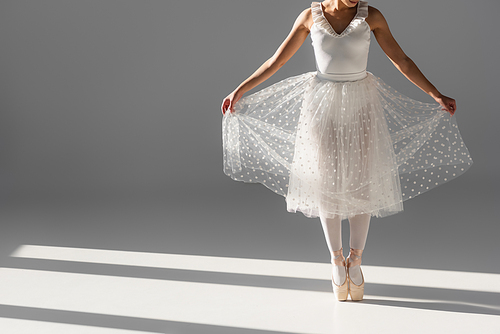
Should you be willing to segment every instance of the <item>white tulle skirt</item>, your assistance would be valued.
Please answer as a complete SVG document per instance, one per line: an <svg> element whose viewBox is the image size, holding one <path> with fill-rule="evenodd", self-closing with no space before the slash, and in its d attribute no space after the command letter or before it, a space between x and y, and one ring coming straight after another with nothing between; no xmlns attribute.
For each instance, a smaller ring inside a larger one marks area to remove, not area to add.
<svg viewBox="0 0 500 334"><path fill-rule="evenodd" d="M339 81L314 72L308 72L279 82L242 99L235 104L234 113L227 112L223 118L223 161L225 174L238 181L260 183L286 198L288 212L300 212L311 218L321 216L332 218L337 215L343 219L354 215L366 213L379 218L403 211L403 201L412 198L462 174L471 166L472 160L459 132L455 116L450 118L449 113L442 111L440 105L418 102L400 94L369 72L364 78L354 81Z"/></svg>

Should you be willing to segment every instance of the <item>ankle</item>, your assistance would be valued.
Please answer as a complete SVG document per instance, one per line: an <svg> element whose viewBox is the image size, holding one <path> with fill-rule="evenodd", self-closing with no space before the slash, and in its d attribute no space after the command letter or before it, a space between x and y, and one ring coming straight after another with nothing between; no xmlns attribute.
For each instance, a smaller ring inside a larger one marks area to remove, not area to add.
<svg viewBox="0 0 500 334"><path fill-rule="evenodd" d="M350 267L358 265L360 265L362 261L362 255L363 251L362 249L358 249L350 248L350 250L347 260L348 258L348 262L347 266Z"/></svg>
<svg viewBox="0 0 500 334"><path fill-rule="evenodd" d="M343 255L343 248L339 249L341 250L333 251L332 262L332 264L339 266L344 266L346 265L345 258Z"/></svg>

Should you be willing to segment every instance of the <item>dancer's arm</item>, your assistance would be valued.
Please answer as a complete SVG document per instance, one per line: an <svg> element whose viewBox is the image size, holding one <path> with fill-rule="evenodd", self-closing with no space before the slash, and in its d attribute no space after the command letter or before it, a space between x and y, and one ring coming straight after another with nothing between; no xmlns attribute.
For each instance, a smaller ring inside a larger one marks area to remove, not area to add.
<svg viewBox="0 0 500 334"><path fill-rule="evenodd" d="M293 56L303 43L307 37L310 31L309 29L312 22L311 11L310 9L305 9L297 18L289 34L277 50L274 55L265 62L249 77L244 81L230 94L224 99L221 107L223 115L228 108L230 112L234 112L233 106L242 96L246 92L250 90L266 80L275 73Z"/></svg>
<svg viewBox="0 0 500 334"><path fill-rule="evenodd" d="M423 74L416 65L403 51L394 38L384 17L380 11L370 5L368 18L366 20L374 34L380 46L399 71L409 79L414 84L432 97L452 116L456 110L456 103L454 99L443 95L437 89Z"/></svg>

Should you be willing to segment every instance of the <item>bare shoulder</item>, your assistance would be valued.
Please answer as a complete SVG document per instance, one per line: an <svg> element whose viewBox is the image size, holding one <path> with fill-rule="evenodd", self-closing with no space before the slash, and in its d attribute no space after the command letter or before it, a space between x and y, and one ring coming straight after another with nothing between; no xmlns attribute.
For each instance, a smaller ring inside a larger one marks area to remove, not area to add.
<svg viewBox="0 0 500 334"><path fill-rule="evenodd" d="M312 14L310 6L309 8L304 9L298 16L296 20L295 25L299 25L299 26L304 28L308 31L310 31L313 21Z"/></svg>
<svg viewBox="0 0 500 334"><path fill-rule="evenodd" d="M387 25L387 23L381 11L374 7L370 5L368 7L368 16L366 19L366 21L369 25L372 31L385 25Z"/></svg>

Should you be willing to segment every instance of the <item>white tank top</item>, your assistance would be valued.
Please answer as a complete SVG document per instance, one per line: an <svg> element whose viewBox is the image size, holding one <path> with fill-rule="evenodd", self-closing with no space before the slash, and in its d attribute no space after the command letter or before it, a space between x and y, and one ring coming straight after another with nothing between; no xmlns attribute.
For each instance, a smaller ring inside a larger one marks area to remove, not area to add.
<svg viewBox="0 0 500 334"><path fill-rule="evenodd" d="M327 20L324 14L322 4L318 2L311 2L312 17L314 22L310 31L318 75L333 80L358 80L366 77L366 70L370 41L370 28L365 20L368 15L368 3L365 1L360 1L357 5L357 13L345 30L339 34L335 31Z"/></svg>

